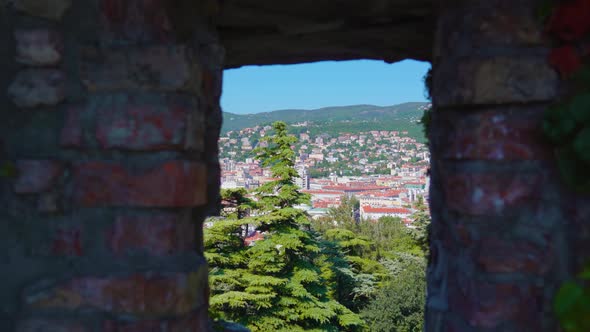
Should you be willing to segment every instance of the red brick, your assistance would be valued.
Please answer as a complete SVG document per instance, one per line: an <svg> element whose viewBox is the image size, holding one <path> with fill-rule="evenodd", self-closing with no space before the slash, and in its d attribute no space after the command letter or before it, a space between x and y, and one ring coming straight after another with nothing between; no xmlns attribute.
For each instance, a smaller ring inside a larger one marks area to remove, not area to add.
<svg viewBox="0 0 590 332"><path fill-rule="evenodd" d="M65 98L65 76L63 72L55 69L26 69L19 72L14 80L8 89L8 94L15 105L22 108L30 108L42 106L52 106L62 102Z"/></svg>
<svg viewBox="0 0 590 332"><path fill-rule="evenodd" d="M81 80L89 91L107 91L129 89L155 89L165 91L194 90L198 85L199 71L195 68L196 60L190 58L185 46L168 45L164 46L136 47L129 49L111 49L104 51L94 48L86 48L82 50L83 60L80 67Z"/></svg>
<svg viewBox="0 0 590 332"><path fill-rule="evenodd" d="M208 319L206 310L200 310L186 317L177 319L159 320L152 320L129 323L130 322L120 322L111 320L105 321L102 332L185 332L202 332L209 331Z"/></svg>
<svg viewBox="0 0 590 332"><path fill-rule="evenodd" d="M88 104L69 108L66 122L61 134L61 142L63 146L80 148L92 146L92 136L97 140L100 147L106 149L117 149L147 151L179 149L184 149L188 142L187 132L190 115L197 111L192 99L183 97L170 97L155 96L151 98L139 100L133 96L121 96L121 98L105 99L92 99ZM83 120L91 118L96 122L94 135L84 135ZM202 128L196 132L189 132L190 139L196 141L193 145L198 147L203 135ZM201 117L199 121L205 121Z"/></svg>
<svg viewBox="0 0 590 332"><path fill-rule="evenodd" d="M169 19L166 14L165 0L129 0L125 1L115 0L99 0L100 16L100 24L102 28L102 38L111 41L140 43L145 42L169 42L174 40L174 33Z"/></svg>
<svg viewBox="0 0 590 332"><path fill-rule="evenodd" d="M196 236L194 226L187 218L172 214L141 217L133 216L121 216L117 218L113 226L107 233L107 245L116 254L124 254L130 251L143 251L158 256L164 256L178 253L196 248Z"/></svg>
<svg viewBox="0 0 590 332"><path fill-rule="evenodd" d="M451 134L447 143L442 145L442 154L445 158L456 159L497 160L521 160L544 159L549 156L549 149L541 144L539 129L540 125L539 117L527 117L502 115L494 112L487 112L474 115L451 116L449 120L450 126L447 131Z"/></svg>
<svg viewBox="0 0 590 332"><path fill-rule="evenodd" d="M53 235L51 247L51 252L53 255L66 256L82 256L83 252L82 246L81 231L80 229L76 229L58 228Z"/></svg>
<svg viewBox="0 0 590 332"><path fill-rule="evenodd" d="M199 272L167 274L137 274L129 276L91 277L77 278L44 291L25 297L25 304L30 307L57 310L65 310L92 309L100 311L123 314L140 315L146 318L156 318L164 316L186 315L193 311L204 303L201 295L202 289L207 283L206 265Z"/></svg>
<svg viewBox="0 0 590 332"><path fill-rule="evenodd" d="M542 302L542 289L529 286L521 286L514 284L484 282L463 277L458 279L453 278L450 282L448 293L450 298L449 303L451 309L456 312L470 325L479 329L488 328L494 328L505 322L515 322L527 324L531 331L537 331L533 328L538 325L538 314L541 310Z"/></svg>
<svg viewBox="0 0 590 332"><path fill-rule="evenodd" d="M553 258L552 249L551 245L544 247L537 246L525 241L519 240L514 240L510 241L492 237L484 239L480 244L480 247L474 258L475 260L485 272L496 273L524 273L541 275L547 272L553 264Z"/></svg>
<svg viewBox="0 0 590 332"><path fill-rule="evenodd" d="M19 194L40 193L49 190L56 182L63 172L64 170L62 163L56 161L46 160L20 160L16 162L16 166L18 173L18 177L14 185L14 191Z"/></svg>
<svg viewBox="0 0 590 332"><path fill-rule="evenodd" d="M456 211L472 215L500 215L512 208L525 205L529 202L535 201L539 197L540 181L539 177L516 174L466 173L459 174L450 174L443 177L443 185L447 206Z"/></svg>
<svg viewBox="0 0 590 332"><path fill-rule="evenodd" d="M82 162L75 165L74 172L74 190L73 194L75 203L85 206L133 206L156 207L188 207L206 204L206 167L203 163L176 160L166 162L154 168L142 171L127 169L118 164L97 161L93 162Z"/></svg>
<svg viewBox="0 0 590 332"><path fill-rule="evenodd" d="M63 55L63 43L62 36L55 31L46 29L19 29L15 31L16 49L16 61L23 64L33 66L49 66L58 64L61 60Z"/></svg>
<svg viewBox="0 0 590 332"><path fill-rule="evenodd" d="M170 104L135 104L131 100L130 104L115 108L100 108L97 113L97 121L96 136L102 148L119 148L135 150L151 150L177 148L182 148L185 135L185 130L187 115L190 111L190 104L182 104L177 101L170 100Z"/></svg>
<svg viewBox="0 0 590 332"><path fill-rule="evenodd" d="M90 332L90 330L79 323L73 322L62 321L45 319L28 319L18 323L16 331L19 332L73 332Z"/></svg>

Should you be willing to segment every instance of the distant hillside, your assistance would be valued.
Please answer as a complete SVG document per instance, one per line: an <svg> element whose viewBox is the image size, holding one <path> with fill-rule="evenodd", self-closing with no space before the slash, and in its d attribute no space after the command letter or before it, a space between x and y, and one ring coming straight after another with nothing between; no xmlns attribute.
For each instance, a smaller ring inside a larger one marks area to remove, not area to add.
<svg viewBox="0 0 590 332"><path fill-rule="evenodd" d="M411 136L421 137L421 127L416 123L424 113L420 108L429 104L424 102L410 102L397 105L389 106L359 105L332 107L310 110L299 110L295 109L283 110L253 114L238 114L223 112L223 120L222 133L260 125L265 125L280 120L290 124L307 121L312 124L307 128L313 132L354 132L366 130L408 130Z"/></svg>

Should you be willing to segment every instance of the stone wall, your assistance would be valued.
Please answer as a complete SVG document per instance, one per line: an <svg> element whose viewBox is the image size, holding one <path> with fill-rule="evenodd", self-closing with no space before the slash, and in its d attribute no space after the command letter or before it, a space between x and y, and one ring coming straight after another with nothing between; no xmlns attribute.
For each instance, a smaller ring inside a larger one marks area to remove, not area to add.
<svg viewBox="0 0 590 332"><path fill-rule="evenodd" d="M0 89L7 92L0 97L2 107L0 163L8 162L16 168L17 177L0 179L0 272L0 331L204 331L208 329L207 314L208 289L206 264L202 252L201 223L206 213L216 210L218 191L217 139L221 121L219 104L223 53L207 17L194 16L181 35L172 22L171 9L164 0L36 1L16 0L2 10L0 36Z"/></svg>
<svg viewBox="0 0 590 332"><path fill-rule="evenodd" d="M545 109L561 92L560 80L546 62L549 45L534 14L537 0L442 1L434 21L427 2L373 1L361 11L350 1L338 9L342 19L312 8L314 1L302 2L293 13L276 14L281 2L232 2L235 8L250 9L247 15L212 1L117 0L14 0L0 12L0 90L8 92L0 94L0 165L10 162L16 169L16 178L0 178L0 272L0 331L207 331L207 271L202 252L201 223L206 214L215 212L218 196L217 138L221 121L219 102L224 51L218 40L215 23L228 41L229 66L367 57L392 61L409 56L427 60L424 44L431 36L410 36L412 32L422 34L427 22L437 21L433 60L432 177L431 206L433 222L426 322L426 331L557 331L550 303L557 287L588 259L590 198L573 194L561 185L549 146L544 144L538 128ZM364 38L384 31L408 33L401 38ZM278 47L267 53L257 44L260 39ZM386 40L377 47L367 40ZM301 41L297 44L285 43L282 38ZM260 22L252 12L266 15ZM245 27L237 19L248 18Z"/></svg>
<svg viewBox="0 0 590 332"><path fill-rule="evenodd" d="M540 129L544 111L560 94L561 84L556 72L549 67L547 58L550 43L543 35L543 29L535 13L540 2L532 0L490 0L441 2L433 62L433 94L434 108L430 138L432 145L432 177L431 206L433 214L432 254L428 271L427 331L558 331L552 311L552 299L561 282L570 276L590 254L588 250L580 251L582 243L587 242L589 201L587 197L576 196L563 187L549 146L545 144Z"/></svg>

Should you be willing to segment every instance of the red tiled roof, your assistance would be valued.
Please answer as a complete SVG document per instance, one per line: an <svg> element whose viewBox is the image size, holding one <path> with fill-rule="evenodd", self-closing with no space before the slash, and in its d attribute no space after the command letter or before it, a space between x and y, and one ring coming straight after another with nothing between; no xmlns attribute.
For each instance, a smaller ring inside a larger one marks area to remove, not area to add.
<svg viewBox="0 0 590 332"><path fill-rule="evenodd" d="M259 240L260 240L264 239L264 235L259 232L256 232L254 235L244 239L244 243L247 245L249 245Z"/></svg>
<svg viewBox="0 0 590 332"><path fill-rule="evenodd" d="M362 191L377 190L381 190L386 189L389 187L379 186L370 185L364 186L352 186L339 185L335 186L325 186L324 189L329 190L351 191Z"/></svg>
<svg viewBox="0 0 590 332"><path fill-rule="evenodd" d="M379 213L388 214L386 213L395 214L411 214L411 210L404 208L383 208L367 206L363 206L362 208L365 213Z"/></svg>
<svg viewBox="0 0 590 332"><path fill-rule="evenodd" d="M344 193L341 191L336 191L318 190L302 190L303 193L316 194L321 195L319 194L328 195L335 195L340 196Z"/></svg>
<svg viewBox="0 0 590 332"><path fill-rule="evenodd" d="M387 190L389 191L377 192L372 191L366 192L362 192L357 194L358 196L362 196L364 195L368 196L381 197L396 197L400 195L402 193L406 192L406 190Z"/></svg>

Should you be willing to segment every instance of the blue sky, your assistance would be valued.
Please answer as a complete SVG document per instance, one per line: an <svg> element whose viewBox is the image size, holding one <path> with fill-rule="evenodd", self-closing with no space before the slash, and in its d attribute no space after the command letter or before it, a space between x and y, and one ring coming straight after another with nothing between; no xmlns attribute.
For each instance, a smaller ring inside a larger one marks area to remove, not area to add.
<svg viewBox="0 0 590 332"><path fill-rule="evenodd" d="M388 64L381 61L360 60L339 62L331 61L292 65L250 66L224 71L223 89L221 104L224 111L241 114L264 112L281 109L312 109L330 106L337 106L361 104L370 104L382 106L414 101L425 101L423 77L430 67L429 63L408 60L392 64Z"/></svg>

